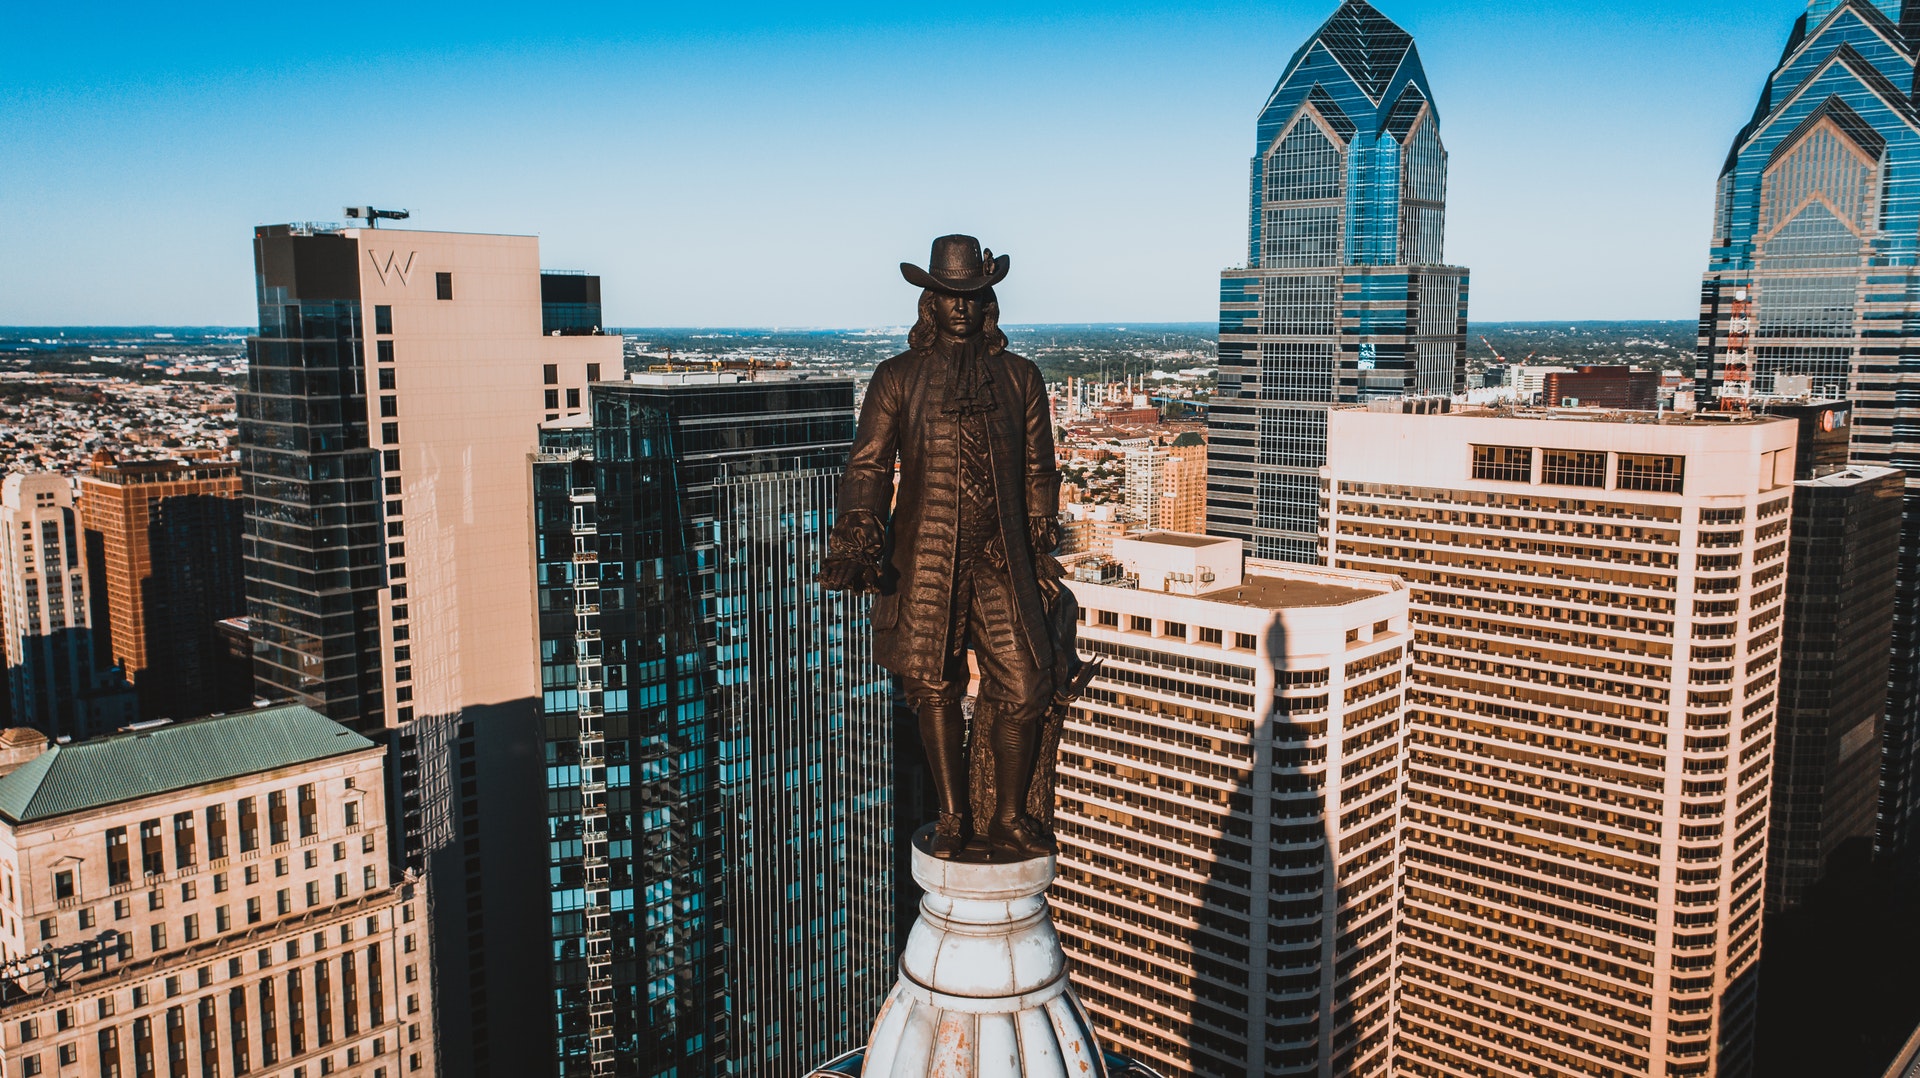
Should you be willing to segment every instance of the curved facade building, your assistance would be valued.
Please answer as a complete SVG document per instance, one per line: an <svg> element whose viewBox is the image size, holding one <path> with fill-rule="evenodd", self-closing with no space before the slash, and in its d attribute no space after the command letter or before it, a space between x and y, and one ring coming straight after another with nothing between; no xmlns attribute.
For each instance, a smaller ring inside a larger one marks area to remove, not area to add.
<svg viewBox="0 0 1920 1078"><path fill-rule="evenodd" d="M1749 122L1736 137L1719 178L1709 267L1703 282L1698 353L1699 388L1707 398L1808 394L1852 400L1851 461L1908 469L1886 734L1879 841L1884 851L1912 853L1920 759L1920 492L1912 479L1920 462L1920 429L1896 419L1897 409L1920 402L1920 115L1916 107L1916 57L1920 55L1920 4L1815 1L1796 23Z"/></svg>
<svg viewBox="0 0 1920 1078"><path fill-rule="evenodd" d="M1431 89L1410 35L1362 0L1347 0L1292 57L1259 114L1251 171L1247 265L1222 272L1219 394L1210 416L1208 532L1246 539L1256 556L1313 563L1320 561L1318 468L1325 463L1326 408L1332 403L1461 391L1464 387L1467 272L1442 263L1447 159Z"/></svg>

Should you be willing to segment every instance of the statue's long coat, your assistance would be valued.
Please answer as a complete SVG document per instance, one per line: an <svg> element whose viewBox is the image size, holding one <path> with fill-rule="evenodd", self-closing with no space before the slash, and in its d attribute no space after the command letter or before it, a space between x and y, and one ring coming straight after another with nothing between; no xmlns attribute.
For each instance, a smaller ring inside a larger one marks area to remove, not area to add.
<svg viewBox="0 0 1920 1078"><path fill-rule="evenodd" d="M959 417L941 411L953 373L949 358L917 348L882 362L870 381L840 493L839 514L865 509L888 523L883 572L873 612L876 662L901 676L937 681L943 674L953 595L959 507ZM1025 358L1004 352L981 358L990 381L994 406L987 413L991 468L1019 626L1040 670L1053 670L1054 648L1038 585L1027 529L1029 514L1057 514L1059 485L1048 402L1039 370ZM893 484L896 453L901 464L897 499Z"/></svg>

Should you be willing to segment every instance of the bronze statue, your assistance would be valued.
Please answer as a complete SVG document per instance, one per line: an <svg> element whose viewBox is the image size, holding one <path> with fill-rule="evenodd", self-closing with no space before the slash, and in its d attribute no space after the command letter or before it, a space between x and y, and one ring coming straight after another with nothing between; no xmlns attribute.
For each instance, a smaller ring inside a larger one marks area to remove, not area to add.
<svg viewBox="0 0 1920 1078"><path fill-rule="evenodd" d="M1060 707L1086 680L1072 643L1072 596L1060 583L1057 473L1050 412L1042 378L1033 363L1007 350L993 287L1007 277L1010 259L983 251L973 236L951 235L934 240L928 269L902 262L902 276L923 289L908 351L879 364L868 386L820 579L830 590L877 591L873 612L876 660L895 674L917 715L939 809L931 850L943 859L958 856L977 835L997 852L1025 858L1054 852L1050 833L1053 762ZM963 697L968 685L967 651L972 650L981 682L973 714L973 780L970 785Z"/></svg>

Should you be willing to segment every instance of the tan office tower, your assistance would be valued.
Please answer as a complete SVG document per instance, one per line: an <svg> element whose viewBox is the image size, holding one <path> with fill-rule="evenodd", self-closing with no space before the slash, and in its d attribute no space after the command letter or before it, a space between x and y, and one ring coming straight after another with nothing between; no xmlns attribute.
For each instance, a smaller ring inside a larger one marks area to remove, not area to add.
<svg viewBox="0 0 1920 1078"><path fill-rule="evenodd" d="M94 651L88 569L70 481L62 474L9 474L0 485L0 624L3 628L11 722L15 725L31 727L55 737L87 737L137 719L132 693L120 679L102 677Z"/></svg>
<svg viewBox="0 0 1920 1078"><path fill-rule="evenodd" d="M241 549L240 465L230 460L164 461L117 463L107 456L80 477L79 517L95 587L103 587L107 617L104 635L112 651L100 659L120 666L139 692L142 718L182 718L245 707L252 696L225 700L218 695L219 621L246 614Z"/></svg>
<svg viewBox="0 0 1920 1078"><path fill-rule="evenodd" d="M1081 607L1080 651L1107 664L1073 712L1062 737L1056 831L1061 847L1053 910L1080 994L1109 1046L1169 1076L1362 1075L1387 1073L1392 1007L1392 936L1402 695L1408 648L1407 591L1396 577L1243 559L1241 540L1160 532L1114 540L1113 555L1070 558L1071 588Z"/></svg>
<svg viewBox="0 0 1920 1078"><path fill-rule="evenodd" d="M1204 532L1206 491L1206 443L1195 433L1188 444L1138 446L1128 449L1125 456L1125 493L1127 516L1147 529L1194 533Z"/></svg>
<svg viewBox="0 0 1920 1078"><path fill-rule="evenodd" d="M1395 401L1383 411L1336 407L1328 418L1329 552L1335 567L1399 573L1411 588L1414 655L1408 699L1396 1061L1398 1074L1428 1078L1590 1075L1731 1076L1749 1073L1795 443L1794 423L1725 414L1467 411L1404 415Z"/></svg>
<svg viewBox="0 0 1920 1078"><path fill-rule="evenodd" d="M623 375L622 338L603 332L598 277L541 271L535 237L277 225L255 231L260 334L250 342L248 385L240 403L249 610L261 696L299 701L363 732L394 727L395 787L408 861L433 873L446 1069L468 1076L531 1074L549 1065L541 1038L496 1034L553 1011L543 987L551 957L543 936L523 926L547 923L546 879L501 866L544 862L546 846L529 468L541 421L584 412L587 383Z"/></svg>
<svg viewBox="0 0 1920 1078"><path fill-rule="evenodd" d="M252 1075L394 1078L435 1074L433 1007L427 974L429 940L417 882L390 875L380 747L305 707L291 706L201 720L47 749L23 762L11 758L0 786L0 1068L6 1075Z"/></svg>

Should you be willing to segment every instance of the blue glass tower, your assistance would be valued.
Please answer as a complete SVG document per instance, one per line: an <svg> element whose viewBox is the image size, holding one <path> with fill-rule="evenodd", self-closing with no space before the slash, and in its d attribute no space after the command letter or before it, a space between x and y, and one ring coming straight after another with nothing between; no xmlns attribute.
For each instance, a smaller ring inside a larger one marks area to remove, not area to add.
<svg viewBox="0 0 1920 1078"><path fill-rule="evenodd" d="M1447 159L1430 87L1410 35L1362 0L1347 0L1292 57L1260 113L1252 163L1247 267L1222 272L1219 393L1209 419L1208 532L1243 538L1257 556L1303 562L1320 561L1319 468L1325 463L1327 406L1381 398L1447 395L1464 390L1467 271L1442 264Z"/></svg>
<svg viewBox="0 0 1920 1078"><path fill-rule="evenodd" d="M670 1078L712 1074L785 1078L857 1045L893 980L892 715L889 680L871 658L865 600L823 593L813 579L833 521L838 482L854 432L853 385L848 378L742 380L734 374L665 373L591 387L591 419L547 424L534 467L557 1074Z"/></svg>
<svg viewBox="0 0 1920 1078"><path fill-rule="evenodd" d="M1920 823L1920 486L1920 428L1909 417L1920 402L1920 100L1916 96L1916 58L1920 56L1920 3L1816 0L1797 21L1750 119L1735 139L1719 177L1709 265L1703 281L1697 356L1697 385L1704 399L1731 403L1750 396L1808 396L1851 400L1851 461L1904 468L1908 474L1886 711L1878 843L1882 854L1909 858L1920 852L1914 831Z"/></svg>

